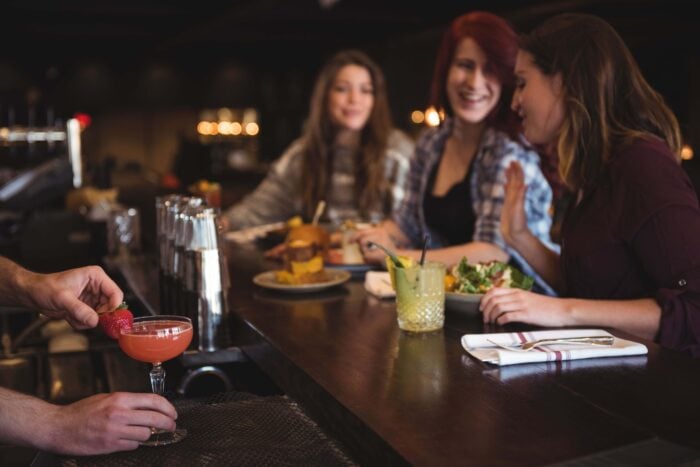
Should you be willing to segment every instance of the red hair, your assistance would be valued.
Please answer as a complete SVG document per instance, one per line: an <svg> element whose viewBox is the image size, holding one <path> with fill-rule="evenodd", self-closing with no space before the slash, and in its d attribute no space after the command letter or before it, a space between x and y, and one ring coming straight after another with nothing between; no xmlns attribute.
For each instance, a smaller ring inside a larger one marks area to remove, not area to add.
<svg viewBox="0 0 700 467"><path fill-rule="evenodd" d="M490 124L496 128L507 133L510 137L517 140L520 128L519 120L510 107L515 85L514 65L518 49L518 36L505 19L488 12L472 12L455 18L444 34L437 56L431 87L430 105L443 110L449 115L453 114L446 94L446 80L456 49L464 38L470 37L477 43L487 57L489 69L502 85L501 95L497 105L488 117Z"/></svg>

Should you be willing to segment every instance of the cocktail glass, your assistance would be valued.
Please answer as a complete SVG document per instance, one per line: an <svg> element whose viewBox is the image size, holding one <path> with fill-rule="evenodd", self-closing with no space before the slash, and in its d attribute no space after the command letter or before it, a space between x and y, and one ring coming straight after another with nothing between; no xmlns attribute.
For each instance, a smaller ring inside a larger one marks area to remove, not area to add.
<svg viewBox="0 0 700 467"><path fill-rule="evenodd" d="M164 393L165 371L162 366L162 362L172 359L183 353L190 343L193 336L193 329L191 319L181 316L160 315L134 318L131 329L122 329L120 333L119 342L120 347L127 355L136 360L153 364L150 374L151 386L154 393L162 395ZM171 431L152 429L152 436L141 444L149 446L166 445L181 441L187 434L186 430L181 428Z"/></svg>
<svg viewBox="0 0 700 467"><path fill-rule="evenodd" d="M422 266L418 263L407 267L398 267L393 270L396 295L398 322L400 329L412 332L426 332L442 329L444 322L445 292L444 285L445 265L437 262L425 262Z"/></svg>

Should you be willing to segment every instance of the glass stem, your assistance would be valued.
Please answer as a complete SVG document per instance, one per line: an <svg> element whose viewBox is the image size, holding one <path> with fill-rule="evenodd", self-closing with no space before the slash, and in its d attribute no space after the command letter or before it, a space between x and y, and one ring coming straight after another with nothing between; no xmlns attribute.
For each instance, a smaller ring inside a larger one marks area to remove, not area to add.
<svg viewBox="0 0 700 467"><path fill-rule="evenodd" d="M150 372L150 376L152 391L153 393L161 395L164 393L164 382L166 373L162 366L160 362L152 364L154 365Z"/></svg>

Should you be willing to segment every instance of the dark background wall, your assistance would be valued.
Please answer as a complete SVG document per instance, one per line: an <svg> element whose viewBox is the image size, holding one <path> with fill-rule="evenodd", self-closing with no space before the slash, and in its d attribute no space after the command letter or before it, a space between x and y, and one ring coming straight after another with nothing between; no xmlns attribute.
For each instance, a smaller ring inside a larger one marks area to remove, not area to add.
<svg viewBox="0 0 700 467"><path fill-rule="evenodd" d="M58 117L66 118L77 111L89 112L94 124L84 133L86 156L94 163L111 156L118 161L132 160L160 174L169 169L183 139L193 139L198 110L205 108L254 106L260 110L261 130L259 143L261 161L273 160L298 133L306 115L309 91L319 65L336 50L348 47L363 48L381 64L387 76L394 118L398 126L415 133L409 118L411 110L424 108L437 45L444 26L456 15L479 8L505 16L520 31L526 32L546 17L564 11L581 11L599 15L610 21L626 40L653 86L663 94L679 117L686 140L697 148L700 142L700 106L697 22L686 2L645 0L614 1L579 0L561 1L446 1L417 2L356 0L248 0L198 2L134 1L33 1L5 1L0 36L4 51L0 61L0 125L38 123Z"/></svg>

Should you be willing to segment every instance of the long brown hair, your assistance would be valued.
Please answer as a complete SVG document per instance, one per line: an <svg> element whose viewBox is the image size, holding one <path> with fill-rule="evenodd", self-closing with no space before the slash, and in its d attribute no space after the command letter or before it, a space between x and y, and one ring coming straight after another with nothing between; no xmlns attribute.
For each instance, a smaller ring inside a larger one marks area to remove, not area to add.
<svg viewBox="0 0 700 467"><path fill-rule="evenodd" d="M521 38L520 48L532 55L536 66L546 75L561 74L566 112L557 144L560 174L571 190L588 192L594 187L616 147L635 138L654 136L663 139L675 154L679 157L681 141L678 123L673 113L665 103L663 97L647 83L631 53L615 30L604 20L588 14L560 14L546 21L529 34Z"/></svg>
<svg viewBox="0 0 700 467"><path fill-rule="evenodd" d="M520 129L519 120L510 107L515 85L514 65L518 49L517 34L505 19L491 13L477 11L462 15L453 20L444 34L438 52L431 87L430 105L443 110L449 115L453 114L447 97L446 84L448 74L457 48L463 39L470 37L476 42L486 55L490 69L501 84L501 95L497 105L488 117L489 122L496 128L507 133L511 138L516 139Z"/></svg>
<svg viewBox="0 0 700 467"><path fill-rule="evenodd" d="M374 96L374 104L367 122L361 133L360 144L355 165L355 199L360 213L365 214L381 199L383 193L388 189L384 175L385 155L392 124L384 76L379 66L364 53L356 50L346 50L337 53L326 62L317 77L310 102L310 112L304 137L304 171L302 179L302 186L305 215L311 216L319 201L326 198L333 165L332 156L332 146L337 130L334 126L328 113L328 94L340 69L348 65L355 65L365 68L369 73L372 81Z"/></svg>

